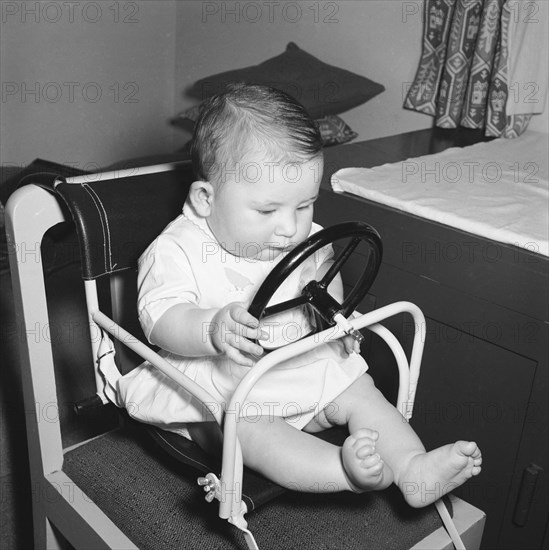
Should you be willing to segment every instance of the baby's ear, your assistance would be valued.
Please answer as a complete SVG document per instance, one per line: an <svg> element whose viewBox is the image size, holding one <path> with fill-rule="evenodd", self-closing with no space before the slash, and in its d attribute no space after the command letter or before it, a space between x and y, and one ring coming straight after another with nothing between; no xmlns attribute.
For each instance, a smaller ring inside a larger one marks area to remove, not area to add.
<svg viewBox="0 0 549 550"><path fill-rule="evenodd" d="M210 216L214 195L214 188L208 181L196 181L191 184L189 192L189 200L191 205L198 216L206 218Z"/></svg>

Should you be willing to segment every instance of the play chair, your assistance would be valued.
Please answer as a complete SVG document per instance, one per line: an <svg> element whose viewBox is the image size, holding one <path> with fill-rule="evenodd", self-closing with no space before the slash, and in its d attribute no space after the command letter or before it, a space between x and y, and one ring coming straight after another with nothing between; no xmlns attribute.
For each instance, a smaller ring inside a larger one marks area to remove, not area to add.
<svg viewBox="0 0 549 550"><path fill-rule="evenodd" d="M204 494L188 477L197 471L207 502L219 500L219 515L240 529L250 550L258 546L243 515L255 509L249 520L263 548L411 548L421 549L479 547L485 515L454 496L435 503L443 524L431 506L417 511L408 507L395 489L358 495L346 493L314 495L288 492L243 467L237 432L237 408L259 378L277 363L347 333L362 340L361 329L367 329L386 341L394 354L399 370L398 408L407 420L411 417L425 334L425 322L421 311L412 303L398 302L362 315L353 314L375 278L381 259L381 242L375 230L363 223L350 222L325 229L304 242L281 261L260 288L250 306L250 313L261 319L291 307L310 307L321 331L266 354L242 381L224 412L205 391L158 356L145 342L137 321L135 277L138 257L163 228L180 213L193 176L189 162L66 178L51 177L44 183L27 185L14 193L7 205L7 226L15 305L23 337L20 349L33 497L35 549L61 547L66 540L75 548L208 548L242 546L242 540L223 522L219 523L199 494ZM195 442L202 437L217 438L223 456L210 457L193 441L131 420L118 405L114 379L137 365L144 358L201 401L210 419L196 430ZM296 265L332 241L339 252L324 280L308 283L301 296L284 304L268 305L271 295ZM325 291L328 284L360 246L364 265L357 282L340 305ZM411 315L417 328L410 359L392 333L378 323L399 314ZM74 226L78 239L62 241L66 267L52 273L42 268L50 251L44 243L51 232L74 235ZM346 434L331 429L320 436L336 443Z"/></svg>

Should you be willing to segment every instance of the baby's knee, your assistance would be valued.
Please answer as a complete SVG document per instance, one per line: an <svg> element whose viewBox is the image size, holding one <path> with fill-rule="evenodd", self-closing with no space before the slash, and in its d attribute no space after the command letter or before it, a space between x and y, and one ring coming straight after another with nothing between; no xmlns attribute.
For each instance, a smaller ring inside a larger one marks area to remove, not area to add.
<svg viewBox="0 0 549 550"><path fill-rule="evenodd" d="M244 464L270 477L264 470L265 464L268 457L276 456L280 449L286 449L289 436L288 430L292 430L299 431L287 423L283 418L271 416L262 416L253 418L240 419L237 425L238 438L241 446Z"/></svg>
<svg viewBox="0 0 549 550"><path fill-rule="evenodd" d="M283 419L273 416L264 415L260 416L240 417L237 421L237 431L239 435L243 434L252 433L252 434L262 430L268 429L269 425L283 421Z"/></svg>
<svg viewBox="0 0 549 550"><path fill-rule="evenodd" d="M374 397L383 396L376 387L371 376L365 373L355 381L331 403L331 408L325 408L326 417L329 421L336 424L347 424L353 411L360 407L366 402L370 402Z"/></svg>
<svg viewBox="0 0 549 550"><path fill-rule="evenodd" d="M261 446L264 445L264 439L268 439L271 437L276 438L278 433L287 429L287 424L282 417L268 416L258 416L254 417L240 418L237 423L237 431L238 437L243 447L249 447L253 448L257 445Z"/></svg>
<svg viewBox="0 0 549 550"><path fill-rule="evenodd" d="M356 396L358 398L363 399L365 395L370 395L373 393L378 393L379 391L376 386L372 377L367 373L365 373L357 379L348 389L345 393L347 393L347 398Z"/></svg>

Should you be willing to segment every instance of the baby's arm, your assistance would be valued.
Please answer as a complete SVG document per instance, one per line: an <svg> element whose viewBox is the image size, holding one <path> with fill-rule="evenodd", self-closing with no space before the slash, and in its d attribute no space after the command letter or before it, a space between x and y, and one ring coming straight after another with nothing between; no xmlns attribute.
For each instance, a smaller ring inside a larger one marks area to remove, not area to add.
<svg viewBox="0 0 549 550"><path fill-rule="evenodd" d="M220 309L203 309L194 304L186 303L179 303L168 309L155 324L149 338L151 342L170 352L189 357L213 355L224 353L232 360L244 366L252 366L255 362L249 355L260 355L264 352L262 347L250 341L250 339L260 339L262 335L257 319L250 315L241 303L231 303Z"/></svg>

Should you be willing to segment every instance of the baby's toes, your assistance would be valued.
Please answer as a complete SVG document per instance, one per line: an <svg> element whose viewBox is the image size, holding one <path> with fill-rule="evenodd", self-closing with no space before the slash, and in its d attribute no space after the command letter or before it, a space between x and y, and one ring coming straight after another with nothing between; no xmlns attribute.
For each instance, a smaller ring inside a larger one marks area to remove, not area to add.
<svg viewBox="0 0 549 550"><path fill-rule="evenodd" d="M378 440L379 434L377 431L366 428L362 428L352 433L350 437L354 438L356 440L365 439L363 438L368 438L374 441Z"/></svg>
<svg viewBox="0 0 549 550"><path fill-rule="evenodd" d="M362 460L362 465L374 473L378 470L380 472L383 468L383 462L379 454L376 453L369 456Z"/></svg>
<svg viewBox="0 0 549 550"><path fill-rule="evenodd" d="M457 441L456 444L458 452L463 455L475 459L481 458L481 452L477 444L473 441Z"/></svg>
<svg viewBox="0 0 549 550"><path fill-rule="evenodd" d="M477 456L473 455L469 456L468 461L468 467L470 468L470 472L472 476L476 476L477 475L481 472L482 458L480 451L475 455Z"/></svg>
<svg viewBox="0 0 549 550"><path fill-rule="evenodd" d="M473 452L471 452L470 456L475 460L482 460L482 454L480 449L475 442L471 442L471 445L475 447L474 448Z"/></svg>
<svg viewBox="0 0 549 550"><path fill-rule="evenodd" d="M370 440L365 441L363 445L359 445L355 446L355 453L358 458L363 459L367 458L375 453L375 443Z"/></svg>
<svg viewBox="0 0 549 550"><path fill-rule="evenodd" d="M474 476L479 475L481 471L481 467L479 466L473 466L473 468L471 470L471 475Z"/></svg>

